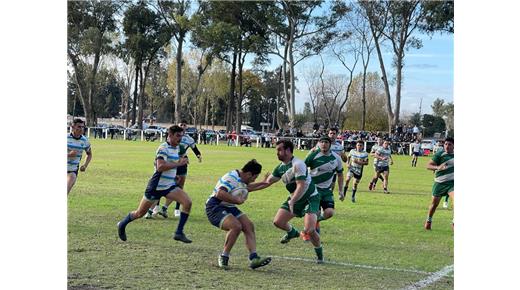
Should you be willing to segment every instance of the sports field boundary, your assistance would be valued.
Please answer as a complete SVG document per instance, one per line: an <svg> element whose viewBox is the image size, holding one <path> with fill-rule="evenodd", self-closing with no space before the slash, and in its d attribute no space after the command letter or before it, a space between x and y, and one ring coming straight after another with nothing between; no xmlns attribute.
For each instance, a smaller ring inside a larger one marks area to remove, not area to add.
<svg viewBox="0 0 520 290"><path fill-rule="evenodd" d="M412 290L421 289L430 285L434 283L453 271L453 265L449 265L432 274L424 279L413 284L405 288L402 289L406 290Z"/></svg>
<svg viewBox="0 0 520 290"><path fill-rule="evenodd" d="M346 262L341 262L324 260L324 264L328 264L346 266L356 268L362 268L374 270L384 270L388 271L407 272L421 274L434 274L439 272L434 273L430 272L422 271L414 269L395 268L379 266L375 266L359 264L355 264ZM287 260L300 261L316 263L316 259L309 259L305 258L295 257L277 256L273 255L270 257L274 258Z"/></svg>

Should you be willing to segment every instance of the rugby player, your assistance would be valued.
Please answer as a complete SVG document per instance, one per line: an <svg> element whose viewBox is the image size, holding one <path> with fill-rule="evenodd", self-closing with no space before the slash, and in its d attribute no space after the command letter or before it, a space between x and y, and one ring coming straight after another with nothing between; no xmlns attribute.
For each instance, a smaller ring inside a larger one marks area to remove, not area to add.
<svg viewBox="0 0 520 290"><path fill-rule="evenodd" d="M227 232L223 250L218 260L218 264L220 268L228 269L230 253L240 233L244 232L246 246L249 251L250 268L255 269L266 265L270 263L271 257L261 258L256 251L256 240L253 222L236 206L244 203L247 197L241 194L235 195L230 194L235 190L246 190L249 192L256 190L257 184L253 183L261 172L262 166L254 159L245 164L241 170L233 170L221 177L214 188L212 193L206 203L206 214L211 224Z"/></svg>
<svg viewBox="0 0 520 290"><path fill-rule="evenodd" d="M318 193L305 164L303 161L293 156L294 144L289 140L279 140L276 144L277 156L281 163L277 165L266 181L257 188L259 190L267 187L280 180L284 183L289 194L287 199L278 210L273 222L276 227L287 232L279 241L284 244L299 236L299 231L288 222L293 218L296 217L304 217L304 233L310 235L310 240L314 247L315 252L317 256L317 263L324 263L323 252L320 237L315 228L319 211L319 205L320 201Z"/></svg>
<svg viewBox="0 0 520 290"><path fill-rule="evenodd" d="M318 145L319 149L311 151L307 156L304 162L309 167L312 180L315 185L320 197L320 207L322 210L317 218L317 222L316 229L319 234L319 222L331 218L334 214L334 207L335 207L332 187L334 176L338 176L338 187L340 198L345 195L342 191L344 182L342 160L336 153L331 151L331 138L324 136L320 138ZM301 231L300 235L304 241L308 241L310 236Z"/></svg>
<svg viewBox="0 0 520 290"><path fill-rule="evenodd" d="M393 165L393 160L391 156L391 150L389 146L389 140L384 140L382 147L379 147L375 153L375 160L377 160L376 165L376 172L373 178L371 183L375 184L378 178L378 175L383 174L383 188L385 194L389 194L388 187L389 169L389 165Z"/></svg>
<svg viewBox="0 0 520 290"><path fill-rule="evenodd" d="M201 152L199 151L193 138L185 133L187 126L187 122L183 119L178 126L182 128L184 133L180 143L180 156L187 158L187 154L188 148L191 148L200 162L202 162ZM177 168L176 178L178 187L183 189L185 184L187 175L189 162L182 166ZM161 215L165 218L169 217L168 216L167 211L170 204L171 204L172 200L167 200L159 211L159 201L153 211L148 211L147 217L155 216L157 213ZM174 214L175 218L180 216L180 203L176 202Z"/></svg>
<svg viewBox="0 0 520 290"><path fill-rule="evenodd" d="M92 152L90 143L87 137L83 135L85 127L84 121L78 118L73 120L72 127L72 131L67 137L67 196L71 190L77 179L78 169L83 172L86 170L92 158ZM79 166L82 156L84 150L87 155L87 157L83 165Z"/></svg>
<svg viewBox="0 0 520 290"><path fill-rule="evenodd" d="M152 205L163 196L170 202L174 200L181 203L183 207L178 225L173 237L175 240L187 243L193 242L185 236L183 229L188 219L191 208L192 202L189 196L178 185L175 180L176 172L177 168L186 165L188 161L187 157L180 156L180 142L184 131L181 127L174 125L169 128L166 142L162 143L157 150L154 167L155 171L149 181L143 197L137 209L129 214L118 223L118 233L120 240L127 241L126 228L127 224L143 216Z"/></svg>
<svg viewBox="0 0 520 290"><path fill-rule="evenodd" d="M437 151L427 165L427 169L435 172L435 176L432 191L432 200L429 208L427 220L424 225L426 230L431 230L432 218L439 203L443 196L449 196L453 205L454 197L454 139L450 137L447 137L444 143L444 150Z"/></svg>
<svg viewBox="0 0 520 290"><path fill-rule="evenodd" d="M420 154L420 142L417 140L415 140L413 144L412 142L412 155L413 155L411 163L412 165L412 167L416 167L417 163L418 157Z"/></svg>
<svg viewBox="0 0 520 290"><path fill-rule="evenodd" d="M348 170L346 176L346 181L344 191L344 195L339 197L342 202L348 190L348 187L351 179L354 178L351 200L355 204L355 196L357 189L358 184L359 184L362 177L363 171L363 167L368 164L368 153L363 149L364 145L363 141L356 141L356 148L350 151L347 158Z"/></svg>
<svg viewBox="0 0 520 290"><path fill-rule="evenodd" d="M376 186L377 182L378 179L379 179L382 181L384 181L384 178L380 175L382 174L377 173L377 165L376 167L377 162L377 158L375 158L375 153L378 149L382 147L383 141L383 139L381 138L377 138L377 143L371 147L370 156L372 156L374 157L373 161L373 165L374 171L378 178L373 181L370 182L369 186L369 190L374 190Z"/></svg>

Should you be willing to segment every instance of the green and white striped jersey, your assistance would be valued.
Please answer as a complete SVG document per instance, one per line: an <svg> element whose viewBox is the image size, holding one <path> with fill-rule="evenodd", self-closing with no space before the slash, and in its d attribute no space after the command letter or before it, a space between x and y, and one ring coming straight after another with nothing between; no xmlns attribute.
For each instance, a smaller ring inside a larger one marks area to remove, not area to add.
<svg viewBox="0 0 520 290"><path fill-rule="evenodd" d="M447 164L447 168L443 170L439 170L435 171L435 176L434 181L438 183L443 183L447 182L454 181L454 153L450 154L446 152L444 151L445 150L437 152L432 158L432 162L433 161L439 166L443 164Z"/></svg>
<svg viewBox="0 0 520 290"><path fill-rule="evenodd" d="M309 174L308 175L307 167L303 161L293 156L293 157L289 163L285 164L283 162L274 168L272 175L273 176L282 180L282 182L286 185L286 189L291 193L295 192L296 186L296 180L304 180L305 182L304 194L302 195L301 199L316 195L318 193L312 180Z"/></svg>
<svg viewBox="0 0 520 290"><path fill-rule="evenodd" d="M331 151L337 154L337 155L341 157L341 154L345 152L344 145L343 147L342 143L336 140L331 143L330 150ZM319 144L318 144L313 148L315 149L311 149L312 151L315 150L319 150Z"/></svg>
<svg viewBox="0 0 520 290"><path fill-rule="evenodd" d="M336 172L341 173L343 172L343 168L341 158L334 152L330 151L326 154L323 154L320 149L310 151L305 160L305 164L310 168L310 173L312 180L316 186L321 189L327 189L331 188L334 176Z"/></svg>

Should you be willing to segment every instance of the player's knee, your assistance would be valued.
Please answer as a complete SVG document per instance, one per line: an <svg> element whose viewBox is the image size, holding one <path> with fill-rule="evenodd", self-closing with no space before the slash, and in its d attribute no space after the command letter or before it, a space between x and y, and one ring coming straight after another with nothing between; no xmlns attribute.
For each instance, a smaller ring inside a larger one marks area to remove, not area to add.
<svg viewBox="0 0 520 290"><path fill-rule="evenodd" d="M308 228L310 229L304 229L304 233L308 235L310 235L314 233L315 232L315 228L313 227Z"/></svg>
<svg viewBox="0 0 520 290"><path fill-rule="evenodd" d="M231 224L230 230L234 232L241 232L243 229L242 225L238 222L235 222Z"/></svg>
<svg viewBox="0 0 520 290"><path fill-rule="evenodd" d="M188 197L183 203L181 203L184 209L188 211L191 209L192 204L192 200Z"/></svg>
<svg viewBox="0 0 520 290"><path fill-rule="evenodd" d="M254 232L254 225L251 223L246 223L248 224L243 224L242 227L242 231L245 233Z"/></svg>
<svg viewBox="0 0 520 290"><path fill-rule="evenodd" d="M273 225L278 228L283 228L283 222L279 221L281 220L276 219L274 220L273 221Z"/></svg>

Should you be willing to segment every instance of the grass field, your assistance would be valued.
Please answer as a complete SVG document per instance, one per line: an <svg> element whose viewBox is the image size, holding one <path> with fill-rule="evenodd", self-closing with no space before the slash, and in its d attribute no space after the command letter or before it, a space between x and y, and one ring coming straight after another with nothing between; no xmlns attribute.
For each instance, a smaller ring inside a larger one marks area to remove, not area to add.
<svg viewBox="0 0 520 290"><path fill-rule="evenodd" d="M397 289L421 285L416 283L433 277L442 269L453 264L453 231L450 227L453 211L439 208L434 217L432 231L424 231L423 226L431 196L432 172L425 169L428 157L421 157L416 168L410 167L410 156L395 156L390 176L389 195L384 195L379 182L376 191L368 192L368 182L373 172L371 164L366 168L357 195L357 203L336 200L336 216L321 223L321 235L326 263L318 266L314 261L315 255L311 244L295 239L284 245L278 241L284 233L273 226L272 220L281 203L287 198L287 192L281 182L261 191L251 193L246 203L240 206L255 224L258 254L274 256L270 265L253 271L248 268L247 252L242 234L233 249L228 272L217 267L217 257L222 249L225 233L210 224L204 212L204 204L219 177L232 169L238 169L251 158L256 158L263 166L263 172L271 171L278 162L274 149L198 145L204 160L200 164L190 151L191 162L185 189L193 200L192 212L185 228L186 235L195 242L184 244L171 239L179 219L173 218L172 208L168 220L159 216L152 220L140 219L129 224L127 228L128 242L118 240L116 223L136 207L141 199L148 180L152 174L155 151L159 143L103 140L91 140L94 158L86 173L81 173L75 186L68 197L68 284L70 289L175 289L198 288L253 289L295 288L306 289ZM449 273L432 283L425 283L425 289L453 289L453 272ZM293 225L301 230L303 219L293 219ZM295 155L303 159L307 152L297 151Z"/></svg>

